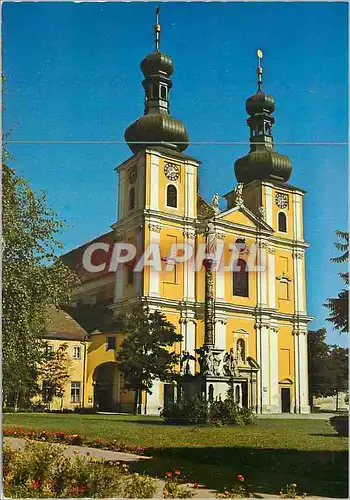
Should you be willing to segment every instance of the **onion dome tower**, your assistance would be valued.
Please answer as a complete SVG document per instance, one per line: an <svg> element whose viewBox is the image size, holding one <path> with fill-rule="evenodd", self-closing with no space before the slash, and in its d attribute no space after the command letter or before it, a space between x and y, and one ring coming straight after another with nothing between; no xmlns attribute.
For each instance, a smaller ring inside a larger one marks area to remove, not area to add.
<svg viewBox="0 0 350 500"><path fill-rule="evenodd" d="M261 66L262 50L257 50L258 66L257 70L258 78L258 88L257 92L246 100L246 112L251 116L247 119L247 123L250 130L250 152L245 156L238 159L235 163L235 174L238 182L246 184L255 180L275 180L281 182L287 182L291 175L292 165L289 157L275 152L273 142L272 127L275 121L272 115L275 110L275 102L272 96L262 91L262 77L263 71Z"/></svg>
<svg viewBox="0 0 350 500"><path fill-rule="evenodd" d="M145 57L141 63L141 69L145 78L142 83L145 91L145 108L144 115L137 120L126 129L125 134L125 139L132 152L136 153L148 145L161 145L182 152L188 147L189 140L185 127L181 121L173 118L170 114L169 92L172 86L172 82L170 78L174 69L173 62L171 57L159 51L161 27L159 23L159 6L156 10L155 41L155 51Z"/></svg>

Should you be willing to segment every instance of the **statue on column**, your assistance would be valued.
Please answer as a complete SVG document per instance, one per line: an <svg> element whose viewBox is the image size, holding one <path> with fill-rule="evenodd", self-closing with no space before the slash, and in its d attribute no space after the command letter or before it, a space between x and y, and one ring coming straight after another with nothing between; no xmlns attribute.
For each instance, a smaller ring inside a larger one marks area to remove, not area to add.
<svg viewBox="0 0 350 500"><path fill-rule="evenodd" d="M215 215L216 214L220 213L219 202L219 194L217 193L215 193L212 199L212 206L214 210Z"/></svg>
<svg viewBox="0 0 350 500"><path fill-rule="evenodd" d="M211 255L212 257L215 253L216 249L216 235L213 222L210 220L207 224L205 232L206 236L206 253Z"/></svg>
<svg viewBox="0 0 350 500"><path fill-rule="evenodd" d="M182 353L182 357L180 361L180 370L182 375L192 375L191 370L190 364L190 360L196 360L196 358L187 351L183 350Z"/></svg>
<svg viewBox="0 0 350 500"><path fill-rule="evenodd" d="M234 189L235 197L235 202L234 202L236 207L242 207L244 204L243 195L242 197L243 192L243 188L244 184L243 183L239 183Z"/></svg>
<svg viewBox="0 0 350 500"><path fill-rule="evenodd" d="M200 371L202 375L212 375L213 371L213 354L211 348L207 346L203 346L203 347L198 350L198 351L200 355L199 361L200 367Z"/></svg>

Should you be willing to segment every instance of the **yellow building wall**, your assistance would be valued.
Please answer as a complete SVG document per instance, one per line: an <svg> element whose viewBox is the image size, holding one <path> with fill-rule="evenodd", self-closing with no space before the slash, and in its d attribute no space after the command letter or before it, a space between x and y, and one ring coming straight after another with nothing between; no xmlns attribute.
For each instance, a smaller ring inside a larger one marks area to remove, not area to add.
<svg viewBox="0 0 350 500"><path fill-rule="evenodd" d="M294 354L294 346L293 325L284 325L279 327L278 334L278 361L279 361L278 365L279 369L278 378L279 382L282 382L283 380L290 379L294 382L295 380L295 374L294 365L295 361ZM294 391L294 384L293 386L293 393Z"/></svg>
<svg viewBox="0 0 350 500"><path fill-rule="evenodd" d="M292 251L288 250L277 249L275 255L276 292L277 309L281 312L293 314L294 312L294 272ZM276 278L283 276L283 273L292 281L286 282L281 281Z"/></svg>
<svg viewBox="0 0 350 500"><path fill-rule="evenodd" d="M62 408L73 409L81 404L80 403L71 401L71 382L80 382L80 388L81 402L82 400L83 382L84 350L84 346L82 342L78 341L64 340L51 339L46 340L47 346L52 346L54 352L60 347L65 344L68 346L68 354L71 362L70 371L70 377L69 381L66 385L62 403L60 398L54 397L50 405L51 410L58 410ZM73 359L73 347L80 347L80 359ZM42 396L34 397L32 402L37 403L42 400ZM39 381L40 384L42 388L42 381Z"/></svg>

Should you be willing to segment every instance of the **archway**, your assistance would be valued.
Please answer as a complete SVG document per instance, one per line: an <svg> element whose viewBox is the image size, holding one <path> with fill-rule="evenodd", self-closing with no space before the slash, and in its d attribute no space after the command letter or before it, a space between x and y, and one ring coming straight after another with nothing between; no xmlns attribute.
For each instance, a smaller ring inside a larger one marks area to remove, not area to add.
<svg viewBox="0 0 350 500"><path fill-rule="evenodd" d="M116 363L108 362L97 366L93 374L94 396L94 407L101 411L116 411L119 397L119 371Z"/></svg>

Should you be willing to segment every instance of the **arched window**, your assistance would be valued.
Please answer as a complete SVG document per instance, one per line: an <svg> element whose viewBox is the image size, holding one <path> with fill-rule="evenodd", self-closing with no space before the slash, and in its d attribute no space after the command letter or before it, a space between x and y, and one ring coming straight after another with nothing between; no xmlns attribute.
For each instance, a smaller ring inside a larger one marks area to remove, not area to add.
<svg viewBox="0 0 350 500"><path fill-rule="evenodd" d="M266 133L267 135L271 135L271 128L270 124L266 123L265 126Z"/></svg>
<svg viewBox="0 0 350 500"><path fill-rule="evenodd" d="M166 204L168 207L177 208L177 189L175 185L170 184L167 186L166 197Z"/></svg>
<svg viewBox="0 0 350 500"><path fill-rule="evenodd" d="M166 87L162 85L160 88L161 92L161 99L166 100L167 98L167 92Z"/></svg>
<svg viewBox="0 0 350 500"><path fill-rule="evenodd" d="M238 339L236 345L236 353L237 361L240 362L245 362L245 341L242 339Z"/></svg>
<svg viewBox="0 0 350 500"><path fill-rule="evenodd" d="M235 263L232 276L233 276L233 296L249 297L249 276L247 263L242 259L238 259Z"/></svg>
<svg viewBox="0 0 350 500"><path fill-rule="evenodd" d="M287 231L287 221L285 213L281 212L279 212L278 217L278 231L286 233Z"/></svg>
<svg viewBox="0 0 350 500"><path fill-rule="evenodd" d="M129 191L129 210L133 210L135 206L135 188L133 187L131 187Z"/></svg>
<svg viewBox="0 0 350 500"><path fill-rule="evenodd" d="M264 130L262 125L260 126L259 126L258 130L258 134L259 136L264 134Z"/></svg>

